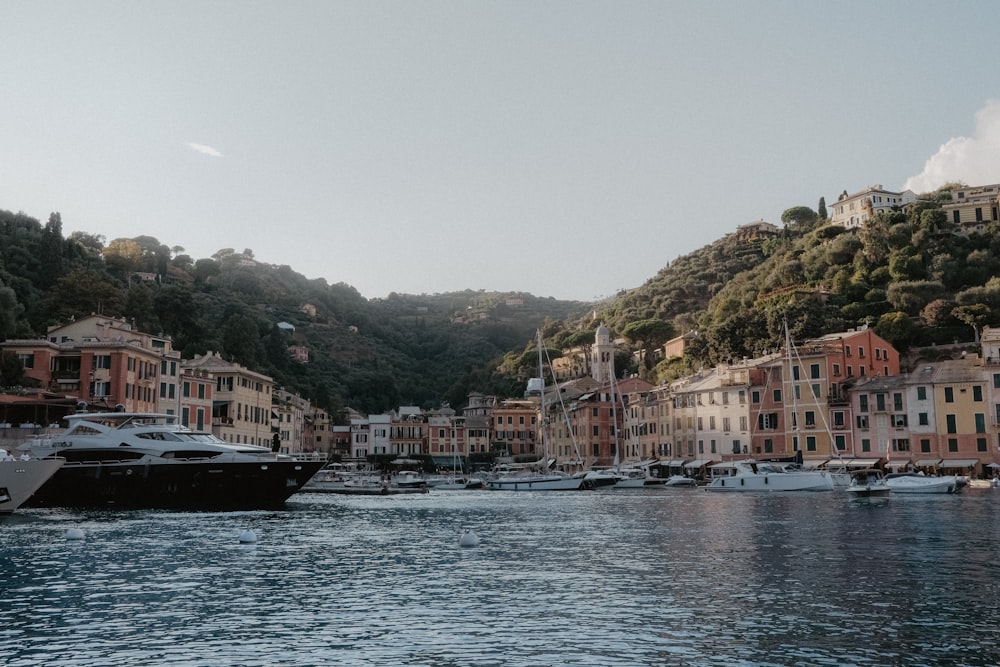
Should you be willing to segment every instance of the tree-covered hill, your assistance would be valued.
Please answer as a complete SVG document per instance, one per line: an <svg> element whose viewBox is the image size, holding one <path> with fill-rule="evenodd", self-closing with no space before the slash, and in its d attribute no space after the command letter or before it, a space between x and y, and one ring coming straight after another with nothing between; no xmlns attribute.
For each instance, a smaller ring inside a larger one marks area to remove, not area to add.
<svg viewBox="0 0 1000 667"><path fill-rule="evenodd" d="M426 295L391 294L387 299L366 300L350 285L306 278L287 266L272 266L256 262L251 251L220 250L212 258L193 260L179 247L169 248L150 236L113 240L105 245L102 238L80 233L63 238L61 217L54 213L45 225L25 215L0 211L0 339L40 337L49 326L92 313L124 317L141 330L169 335L185 358L212 351L274 378L278 384L336 412L344 406L372 413L408 403L432 408L446 402L461 406L470 391L495 391L507 395L524 390L491 371L507 351L526 346L546 320L580 316L590 305L539 298L526 294L473 292ZM288 352L291 345L308 349L308 363L295 362Z"/></svg>
<svg viewBox="0 0 1000 667"><path fill-rule="evenodd" d="M348 284L306 278L289 267L259 264L250 250L225 249L198 261L148 235L111 241L78 232L64 239L58 213L44 225L25 215L0 211L0 338L40 336L50 325L93 312L126 317L140 329L170 335L185 358L212 350L273 378L280 384L335 412L345 406L373 413L408 403L432 408L446 401L460 407L470 391L517 397L537 367L533 336L540 327L551 357L571 348L587 350L601 321L632 348L616 356L615 369L659 382L704 366L757 355L782 346L785 322L796 340L867 324L904 353L929 345L975 340L983 325L1000 325L1000 225L994 222L972 232L955 227L940 208L954 186L945 186L904 209L876 215L858 232L831 225L821 213L799 205L785 211L779 233L752 238L733 233L671 262L643 285L599 304L557 301L519 293L464 292L428 295L393 294L384 299L367 300ZM690 332L685 358L658 362L656 351L668 338ZM295 344L309 351L309 363L294 362L287 349Z"/></svg>

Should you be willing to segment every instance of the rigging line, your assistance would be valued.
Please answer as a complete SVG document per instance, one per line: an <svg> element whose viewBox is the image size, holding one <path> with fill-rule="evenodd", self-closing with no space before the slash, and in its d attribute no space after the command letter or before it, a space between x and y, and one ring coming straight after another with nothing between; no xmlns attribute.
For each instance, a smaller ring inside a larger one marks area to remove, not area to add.
<svg viewBox="0 0 1000 667"><path fill-rule="evenodd" d="M555 389L563 415L563 420L572 443L573 450L578 460L583 461L568 415L568 411L565 405L562 394L553 371L553 388ZM539 352L539 375L541 376L542 386L543 427L547 425L548 421L544 408L545 404L544 397L545 384L544 379L543 355L550 369L552 368L551 358L549 357L547 348L543 345L542 333L539 329L537 333Z"/></svg>
<svg viewBox="0 0 1000 667"><path fill-rule="evenodd" d="M793 377L794 371L792 355L793 353L798 363L798 367L804 369L804 363L796 348L791 341L787 320L784 323L786 342L786 350L789 362L789 381L792 385L793 413L795 421L795 431L801 431L798 422L798 411L797 398L795 394L795 381ZM818 409L819 414L823 423L824 429L829 439L830 452L836 455L837 459L843 464L844 460L836 443L824 409ZM809 394L813 397L813 401L804 405L819 408L825 407L818 403L818 397L813 393L810 385ZM826 408L830 408L827 403ZM798 382L802 382L801 378Z"/></svg>

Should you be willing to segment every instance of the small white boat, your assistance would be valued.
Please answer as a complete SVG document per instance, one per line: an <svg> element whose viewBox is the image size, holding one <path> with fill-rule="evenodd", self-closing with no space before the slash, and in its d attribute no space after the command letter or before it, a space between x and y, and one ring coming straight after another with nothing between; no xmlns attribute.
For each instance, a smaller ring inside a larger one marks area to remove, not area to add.
<svg viewBox="0 0 1000 667"><path fill-rule="evenodd" d="M954 493L960 488L956 476L930 476L920 473L904 472L902 473L891 473L886 476L886 483L893 493L919 494L938 493L943 494Z"/></svg>
<svg viewBox="0 0 1000 667"><path fill-rule="evenodd" d="M889 498L890 490L880 470L872 468L853 471L851 475L851 481L846 490L853 501L884 502Z"/></svg>
<svg viewBox="0 0 1000 667"><path fill-rule="evenodd" d="M665 480L664 484L665 486L676 487L687 487L696 486L696 480L693 478L678 474L676 475L672 475Z"/></svg>
<svg viewBox="0 0 1000 667"><path fill-rule="evenodd" d="M0 513L9 513L19 508L61 468L65 462L64 458L26 459L8 457L4 449L0 451L4 453L0 457Z"/></svg>

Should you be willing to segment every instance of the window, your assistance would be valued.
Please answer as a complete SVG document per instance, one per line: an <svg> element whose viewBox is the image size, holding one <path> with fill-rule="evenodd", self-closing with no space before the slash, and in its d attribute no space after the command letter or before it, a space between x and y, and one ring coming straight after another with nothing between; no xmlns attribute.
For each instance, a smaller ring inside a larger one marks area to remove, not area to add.
<svg viewBox="0 0 1000 667"><path fill-rule="evenodd" d="M773 390L773 401L776 403L781 403L782 399L782 393L780 389L777 389Z"/></svg>
<svg viewBox="0 0 1000 667"><path fill-rule="evenodd" d="M710 430L716 430L716 418L714 415L709 417L709 426Z"/></svg>
<svg viewBox="0 0 1000 667"><path fill-rule="evenodd" d="M891 416L892 427L897 428L901 428L906 427L908 422L906 413L898 413Z"/></svg>
<svg viewBox="0 0 1000 667"><path fill-rule="evenodd" d="M838 452L842 452L846 450L846 435L840 434L835 436L835 446Z"/></svg>
<svg viewBox="0 0 1000 667"><path fill-rule="evenodd" d="M741 452L741 447L740 442L738 439L733 441L732 452L734 454L740 454Z"/></svg>
<svg viewBox="0 0 1000 667"><path fill-rule="evenodd" d="M910 449L909 440L904 438L899 439L894 439L892 442L892 447L893 451L898 452L909 452Z"/></svg>
<svg viewBox="0 0 1000 667"><path fill-rule="evenodd" d="M764 453L773 453L773 443L771 439L764 439Z"/></svg>
<svg viewBox="0 0 1000 667"><path fill-rule="evenodd" d="M975 433L986 433L985 420L985 413L975 413L974 417L975 421Z"/></svg>
<svg viewBox="0 0 1000 667"><path fill-rule="evenodd" d="M593 425L592 428L592 434L595 438L599 436L599 426L597 425Z"/></svg>
<svg viewBox="0 0 1000 667"><path fill-rule="evenodd" d="M751 402L754 404L759 404L761 401L761 396L759 390L753 390L751 393Z"/></svg>
<svg viewBox="0 0 1000 667"><path fill-rule="evenodd" d="M820 384L814 382L811 386L813 397L817 399L821 397L821 389Z"/></svg>
<svg viewBox="0 0 1000 667"><path fill-rule="evenodd" d="M954 403L954 392L952 387L944 387L944 397L946 403Z"/></svg>
<svg viewBox="0 0 1000 667"><path fill-rule="evenodd" d="M862 452L871 452L871 440L866 438L861 440L861 448Z"/></svg>
<svg viewBox="0 0 1000 667"><path fill-rule="evenodd" d="M17 356L19 362L24 369L30 369L34 367L34 353L18 353Z"/></svg>
<svg viewBox="0 0 1000 667"><path fill-rule="evenodd" d="M898 412L903 410L903 397L901 393L893 393L893 406L894 410Z"/></svg>
<svg viewBox="0 0 1000 667"><path fill-rule="evenodd" d="M868 406L868 396L865 394L859 394L859 411L865 413L863 412L868 412L869 407Z"/></svg>
<svg viewBox="0 0 1000 667"><path fill-rule="evenodd" d="M816 424L814 411L805 411L804 415L805 419L805 428L814 428Z"/></svg>
<svg viewBox="0 0 1000 667"><path fill-rule="evenodd" d="M845 425L845 413L842 411L837 411L833 413L833 417L834 427L839 428L843 428Z"/></svg>
<svg viewBox="0 0 1000 667"><path fill-rule="evenodd" d="M987 441L985 437L980 437L976 439L977 447L977 452L987 452Z"/></svg>
<svg viewBox="0 0 1000 667"><path fill-rule="evenodd" d="M810 379L820 379L820 365L816 363L810 365Z"/></svg>
<svg viewBox="0 0 1000 667"><path fill-rule="evenodd" d="M865 358L865 351L864 347L860 346L858 346L858 356L861 360Z"/></svg>
<svg viewBox="0 0 1000 667"><path fill-rule="evenodd" d="M957 433L956 414L947 414L946 417L946 433Z"/></svg>
<svg viewBox="0 0 1000 667"><path fill-rule="evenodd" d="M886 406L885 395L880 393L881 394L876 394L876 412L886 412Z"/></svg>
<svg viewBox="0 0 1000 667"><path fill-rule="evenodd" d="M976 402L983 402L983 394L982 387L978 385L975 385L972 387L973 391L973 400Z"/></svg>
<svg viewBox="0 0 1000 667"><path fill-rule="evenodd" d="M697 430L701 431L704 430L703 422L703 418L701 417L697 417Z"/></svg>
<svg viewBox="0 0 1000 667"><path fill-rule="evenodd" d="M814 436L806 436L806 451L813 452L817 451L817 438Z"/></svg>
<svg viewBox="0 0 1000 667"><path fill-rule="evenodd" d="M958 451L958 442L957 438L948 438L948 451L953 453Z"/></svg>
<svg viewBox="0 0 1000 667"><path fill-rule="evenodd" d="M869 430L869 415L858 415L856 418L857 428L864 430Z"/></svg>
<svg viewBox="0 0 1000 667"><path fill-rule="evenodd" d="M928 413L924 412L920 412L922 413L918 413L918 424L922 426L926 426L930 424L929 423Z"/></svg>
<svg viewBox="0 0 1000 667"><path fill-rule="evenodd" d="M722 422L722 429L724 432L728 432L731 430L730 427L730 418L728 417L723 417Z"/></svg>
<svg viewBox="0 0 1000 667"><path fill-rule="evenodd" d="M917 386L917 400L927 400L927 392L925 386Z"/></svg>
<svg viewBox="0 0 1000 667"><path fill-rule="evenodd" d="M599 408L597 407L593 407L592 410L592 416L594 417L598 417L599 415Z"/></svg>
<svg viewBox="0 0 1000 667"><path fill-rule="evenodd" d="M838 377L841 375L841 368L840 364L834 362L833 367L833 376Z"/></svg>
<svg viewBox="0 0 1000 667"><path fill-rule="evenodd" d="M930 453L930 439L920 439L920 451L923 453Z"/></svg>

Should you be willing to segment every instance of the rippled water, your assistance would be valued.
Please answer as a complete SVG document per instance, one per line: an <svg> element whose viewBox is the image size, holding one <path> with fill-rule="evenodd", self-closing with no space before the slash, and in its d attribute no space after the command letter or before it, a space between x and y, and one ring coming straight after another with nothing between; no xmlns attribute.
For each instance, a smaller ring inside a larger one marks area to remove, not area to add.
<svg viewBox="0 0 1000 667"><path fill-rule="evenodd" d="M353 497L301 494L292 498L286 511L229 513L24 511L0 520L0 665L371 665L483 666L602 665L999 665L1000 490L969 490L957 496L894 497L884 506L853 506L843 494L710 494L692 488L578 493L448 492L386 497ZM482 539L478 548L461 548L457 542L464 527L473 527ZM248 528L256 532L257 544L241 545L237 537ZM66 540L69 528L83 529L84 541Z"/></svg>

